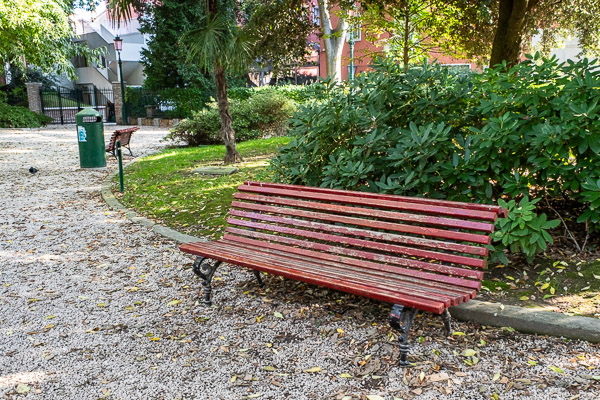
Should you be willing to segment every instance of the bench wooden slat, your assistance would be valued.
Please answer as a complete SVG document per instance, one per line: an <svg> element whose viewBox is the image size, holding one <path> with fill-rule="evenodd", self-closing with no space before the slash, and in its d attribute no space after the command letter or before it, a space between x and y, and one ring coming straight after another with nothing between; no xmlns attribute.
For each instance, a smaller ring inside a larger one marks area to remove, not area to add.
<svg viewBox="0 0 600 400"><path fill-rule="evenodd" d="M464 287L464 279L435 274L421 271L409 270L400 267L342 256L299 248L232 235L225 234L223 240L231 244L235 243L241 246L249 245L252 248L260 248L266 251L271 250L275 250L286 253L291 254L336 262L362 268L373 271L377 275L387 276L391 273L402 277L402 279L419 285L442 289L446 291L455 293L463 296L463 302L475 296L476 292L473 288Z"/></svg>
<svg viewBox="0 0 600 400"><path fill-rule="evenodd" d="M266 212L290 216L294 216L321 220L341 224L353 225L399 232L438 238L445 239L451 239L455 241L469 242L481 244L490 244L490 237L487 235L452 231L436 228L394 223L385 221L339 215L321 212L309 211L287 207L278 207L255 203L235 201L234 199L231 206L235 208Z"/></svg>
<svg viewBox="0 0 600 400"><path fill-rule="evenodd" d="M410 247L359 239L337 235L333 235L300 229L285 227L285 226L242 220L234 218L228 218L227 221L230 225L240 226L252 229L257 229L308 238L366 248L402 254L410 256L459 264L480 268L485 268L486 261L481 259L451 254L419 249Z"/></svg>
<svg viewBox="0 0 600 400"><path fill-rule="evenodd" d="M390 200L395 201L401 199L414 203L418 203L445 206L455 208L461 208L492 212L497 214L501 217L506 217L508 212L499 206L475 203L469 203L437 199L432 199L417 197L412 197L369 192L353 191L307 186L302 186L302 190L319 193L323 193L347 195L350 193L354 196L358 197L375 199ZM298 186L296 185L273 183L267 182L245 181L244 185L297 190Z"/></svg>
<svg viewBox="0 0 600 400"><path fill-rule="evenodd" d="M211 306L211 281L217 267L223 262L254 269L259 284L263 286L260 271L394 304L389 318L390 324L399 334L401 366L408 365L408 333L417 309L442 315L446 335L451 333L450 316L446 308L472 300L481 287L491 235L496 218L506 215L507 211L497 206L472 204L382 194L246 181L235 193L223 237L216 241L180 245L182 251L199 256L192 270L203 280L205 305Z"/></svg>
<svg viewBox="0 0 600 400"><path fill-rule="evenodd" d="M375 207L382 209L409 211L428 214L442 215L452 217L459 217L467 219L474 219L493 222L498 218L498 214L493 212L446 207L398 200L394 201L388 200L372 199L347 195L331 194L296 190L284 189L256 186L240 185L237 190L249 192L295 198L324 201L336 203Z"/></svg>
<svg viewBox="0 0 600 400"><path fill-rule="evenodd" d="M122 148L127 148L133 157L130 146L131 135L139 129L137 126L133 127L116 130L112 133L108 144L105 148L106 152L111 153L116 157L116 142L120 140Z"/></svg>
<svg viewBox="0 0 600 400"><path fill-rule="evenodd" d="M322 260L313 260L306 257L302 258L295 255L271 252L249 247L238 247L226 242L217 241L210 243L209 248L233 255L250 257L254 262L273 262L317 275L326 276L340 281L353 283L405 294L410 293L411 297L433 300L441 302L447 307L451 305L457 305L463 302L463 294L451 293L429 286L416 284L398 279L394 276L375 276L357 268L338 263L328 263Z"/></svg>
<svg viewBox="0 0 600 400"><path fill-rule="evenodd" d="M380 219L378 218L394 221L403 221L421 224L440 226L456 229L463 229L491 233L494 228L494 224L480 222L425 215L412 214L399 212L359 207L355 207L319 202L301 200L237 192L234 196L235 199L259 202L261 203L283 205L293 207L298 207L323 211L328 211L355 216L357 215Z"/></svg>
<svg viewBox="0 0 600 400"><path fill-rule="evenodd" d="M352 283L345 283L297 270L271 262L256 263L244 256L229 256L218 251L203 248L201 251L190 245L181 245L181 250L188 253L232 263L244 267L255 269L260 271L282 276L290 279L299 280L307 283L330 288L336 290L347 292L374 299L391 303L401 303L407 306L438 314L441 314L445 308L443 303L424 299L417 299L408 295L393 293L388 291L356 284Z"/></svg>
<svg viewBox="0 0 600 400"><path fill-rule="evenodd" d="M349 248L286 237L270 234L231 227L227 227L226 232L237 235L281 243L299 247L333 253L351 257L362 258L368 260L377 261L412 268L443 274L438 276L442 279L457 277L476 279L472 281L465 280L462 285L478 290L481 286L480 280L483 278L483 271L430 263L414 259L405 258ZM452 277L444 276L446 275L452 275Z"/></svg>
<svg viewBox="0 0 600 400"><path fill-rule="evenodd" d="M365 238L376 239L397 243L408 244L423 247L453 251L479 256L487 256L488 252L487 248L468 245L451 242L447 242L419 237L404 236L386 232L366 230L345 226L326 224L319 222L290 218L252 212L243 211L232 209L229 214L233 216L271 222L275 223L320 230L320 231L340 233L345 235L360 236Z"/></svg>

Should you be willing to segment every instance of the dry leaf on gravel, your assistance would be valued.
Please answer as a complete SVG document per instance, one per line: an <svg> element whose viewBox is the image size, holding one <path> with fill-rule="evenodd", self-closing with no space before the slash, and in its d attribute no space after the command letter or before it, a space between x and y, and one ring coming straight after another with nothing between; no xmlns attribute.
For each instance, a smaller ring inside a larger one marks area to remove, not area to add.
<svg viewBox="0 0 600 400"><path fill-rule="evenodd" d="M320 367L313 367L308 369L303 370L303 372L310 373L314 373L322 371Z"/></svg>
<svg viewBox="0 0 600 400"><path fill-rule="evenodd" d="M31 389L29 385L21 383L17 385L16 389L16 393L23 394L29 393Z"/></svg>

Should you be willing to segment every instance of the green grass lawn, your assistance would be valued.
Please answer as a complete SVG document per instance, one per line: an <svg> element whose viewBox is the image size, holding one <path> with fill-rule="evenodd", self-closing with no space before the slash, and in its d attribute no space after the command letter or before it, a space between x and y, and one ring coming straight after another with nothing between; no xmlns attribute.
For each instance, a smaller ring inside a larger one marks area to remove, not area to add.
<svg viewBox="0 0 600 400"><path fill-rule="evenodd" d="M60 104L58 97L56 93L42 93L43 102L45 105L45 107L58 107L59 103L62 107L78 107L76 106L85 107L92 107L91 105L86 103L80 102L79 103L75 100L67 97L61 96L61 100Z"/></svg>
<svg viewBox="0 0 600 400"><path fill-rule="evenodd" d="M234 165L240 169L236 174L225 176L205 176L191 171L201 166L221 166L226 148L222 145L167 149L157 154L143 158L125 170L125 193L121 195L118 191L118 176L114 182L113 188L120 200L125 206L181 232L212 238L220 237L225 227L228 210L237 186L247 180L270 180L271 175L267 168L270 159L278 147L288 143L289 139L285 137L268 138L239 143L237 147L245 162Z"/></svg>

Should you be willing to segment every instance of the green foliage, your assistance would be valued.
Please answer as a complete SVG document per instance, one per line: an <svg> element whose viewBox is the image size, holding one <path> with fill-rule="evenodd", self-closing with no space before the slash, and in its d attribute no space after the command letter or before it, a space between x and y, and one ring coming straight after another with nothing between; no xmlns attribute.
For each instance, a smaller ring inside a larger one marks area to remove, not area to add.
<svg viewBox="0 0 600 400"><path fill-rule="evenodd" d="M181 121L172 129L165 139L176 142L180 141L190 146L194 146L220 143L220 118L218 110L215 107L217 103L211 103L210 107L193 113L191 118L188 118Z"/></svg>
<svg viewBox="0 0 600 400"><path fill-rule="evenodd" d="M248 88L249 87L234 87L228 89L228 96L230 99L243 100L250 98L255 93L262 91L275 91L283 95L288 99L296 102L297 103L303 103L312 98L312 91L310 85L278 85L276 86L268 86Z"/></svg>
<svg viewBox="0 0 600 400"><path fill-rule="evenodd" d="M49 75L44 74L38 69L34 67L30 67L23 71L15 66L11 66L9 69L8 74L10 74L10 83L0 86L0 91L7 94L7 98L6 102L10 105L16 105L26 107L28 107L28 100L26 90L26 82L41 82L44 89L56 86L56 84Z"/></svg>
<svg viewBox="0 0 600 400"><path fill-rule="evenodd" d="M69 20L69 15L73 7L73 2L68 0L51 0L47 1L27 0L3 0L0 4L0 64L5 65L7 63L25 71L28 65L39 67L43 72L69 75L71 77L75 76L71 58L79 54L84 55L89 58L97 56L99 51L90 49L72 41L74 33Z"/></svg>
<svg viewBox="0 0 600 400"><path fill-rule="evenodd" d="M254 93L249 97L243 100L230 100L230 110L233 120L233 127L238 141L244 141L269 136L280 136L287 133L288 121L295 109L295 104L283 95L275 91L267 90L262 90ZM204 144L215 144L221 142L220 125L220 119L217 102L211 102L206 109L193 113L192 118L186 119L173 128L167 138L174 141L182 141L192 146Z"/></svg>
<svg viewBox="0 0 600 400"><path fill-rule="evenodd" d="M501 218L496 223L497 230L493 233L493 240L498 243L495 247L492 257L492 261L498 261L504 263L509 263L502 250L507 247L513 253L521 252L525 255L528 262L531 262L536 254L546 249L548 243L553 244L553 239L547 231L558 226L561 220L556 220L548 221L545 214L537 215L535 211L536 207L535 204L542 199L536 199L530 202L528 196L524 196L518 204L513 200L507 202L502 199L498 199L498 205L508 210L508 214L507 218Z"/></svg>
<svg viewBox="0 0 600 400"><path fill-rule="evenodd" d="M588 221L597 226L600 219L600 179L596 180L590 177L588 177L586 182L581 183L581 195L583 200L586 204L587 208L578 218L577 222L586 222Z"/></svg>
<svg viewBox="0 0 600 400"><path fill-rule="evenodd" d="M142 57L141 61L144 66L145 79L144 86L153 90L188 86L197 87L205 87L207 78L196 66L185 65L185 53L178 43L180 37L187 31L198 27L204 12L203 5L196 0L163 0L159 2L150 1L141 3L140 16L140 32L149 35L150 39L141 53Z"/></svg>
<svg viewBox="0 0 600 400"><path fill-rule="evenodd" d="M128 115L136 117L147 117L146 107L150 106L154 107L154 115L169 118L183 118L190 117L194 111L202 109L210 100L209 90L197 88L173 88L154 91L141 88L128 87L126 90L126 100L128 108Z"/></svg>
<svg viewBox="0 0 600 400"><path fill-rule="evenodd" d="M303 104L292 120L291 142L279 152L272 162L276 180L291 183L467 201L494 203L500 198L519 199L525 197L567 200L580 207L571 207L581 222L587 222L590 230L598 228L598 182L600 175L600 66L587 60L559 65L556 59L544 59L537 56L507 70L501 67L467 75L456 74L438 65L424 65L406 70L390 61L378 61L372 73L362 74L340 86L318 84L313 90L322 96L320 100Z"/></svg>
<svg viewBox="0 0 600 400"><path fill-rule="evenodd" d="M256 55L255 60L264 66L269 65L273 67L273 74L277 77L280 71L295 65L302 65L309 54L309 44L307 39L317 28L312 19L312 13L313 3L302 0L246 0L246 11L250 13L250 18L248 22L248 28L257 39L255 47Z"/></svg>
<svg viewBox="0 0 600 400"><path fill-rule="evenodd" d="M6 97L5 93L0 93L0 128L35 128L43 126L52 121L52 119L42 114L35 113L24 107L18 106L12 106L5 103Z"/></svg>
<svg viewBox="0 0 600 400"><path fill-rule="evenodd" d="M429 56L433 51L458 58L465 57L465 41L460 34L459 26L465 23L461 9L444 0L412 0L388 1L384 2L367 0L361 3L363 10L359 18L369 40L377 41L384 51L387 57L395 58L405 65Z"/></svg>

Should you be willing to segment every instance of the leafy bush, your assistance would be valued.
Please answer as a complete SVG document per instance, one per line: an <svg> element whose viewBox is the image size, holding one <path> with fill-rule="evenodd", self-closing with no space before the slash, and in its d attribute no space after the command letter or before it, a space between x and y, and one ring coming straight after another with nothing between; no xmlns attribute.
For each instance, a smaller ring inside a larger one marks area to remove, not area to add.
<svg viewBox="0 0 600 400"><path fill-rule="evenodd" d="M496 260L505 263L509 262L501 250L507 248L514 253L522 252L526 257L527 261L531 262L536 254L547 249L547 243L553 244L553 239L547 231L558 226L559 220L548 221L545 214L538 216L535 211L536 207L535 205L540 199L536 199L530 202L527 195L517 204L515 200L507 202L501 199L498 200L498 205L508 210L507 218L502 218L497 221L496 225L499 229L494 232L493 237L493 241L501 243L497 248L492 255L492 261Z"/></svg>
<svg viewBox="0 0 600 400"><path fill-rule="evenodd" d="M19 106L11 106L7 104L0 97L0 128L35 128L43 126L52 121L52 118L48 117L45 115L36 113L31 111L27 108Z"/></svg>
<svg viewBox="0 0 600 400"><path fill-rule="evenodd" d="M500 198L519 199L526 197L568 200L584 209L577 217L591 229L599 228L600 203L600 66L587 60L559 65L556 59L542 59L537 55L509 69L500 66L481 73L457 74L441 66L424 64L407 70L389 61L378 61L373 72L362 74L340 85L321 84L312 89L321 100L303 104L292 120L292 141L271 161L276 181L293 183L485 203L496 203Z"/></svg>
<svg viewBox="0 0 600 400"><path fill-rule="evenodd" d="M270 90L263 90L255 92L245 100L230 100L230 111L237 141L243 141L268 136L286 135L288 128L288 121L295 109L295 104L280 93ZM167 138L176 141L183 141L189 145L214 144L221 142L220 133L220 119L217 102L211 102L206 109L193 113L192 118L183 120L173 128Z"/></svg>
<svg viewBox="0 0 600 400"><path fill-rule="evenodd" d="M194 111L203 109L210 100L210 96L208 90L197 88L176 88L164 89L157 91L152 91L141 88L126 88L126 101L129 115L135 117L147 117L146 107L153 106L153 115L168 118L181 118L190 117Z"/></svg>
<svg viewBox="0 0 600 400"><path fill-rule="evenodd" d="M164 139L177 142L181 141L190 146L194 146L220 143L220 117L215 103L211 103L208 108L192 113L192 117L181 121L171 129L169 134Z"/></svg>
<svg viewBox="0 0 600 400"><path fill-rule="evenodd" d="M235 87L233 88L228 88L227 92L229 100L246 100L252 96L252 94L259 88L239 87Z"/></svg>
<svg viewBox="0 0 600 400"><path fill-rule="evenodd" d="M230 99L239 100L245 100L249 98L254 94L263 91L278 92L288 99L298 103L302 103L312 98L312 85L280 85L278 86L267 86L250 88L244 87L236 87L228 89L228 95Z"/></svg>

